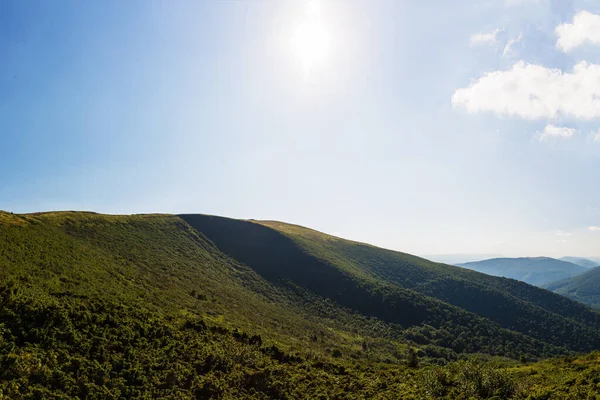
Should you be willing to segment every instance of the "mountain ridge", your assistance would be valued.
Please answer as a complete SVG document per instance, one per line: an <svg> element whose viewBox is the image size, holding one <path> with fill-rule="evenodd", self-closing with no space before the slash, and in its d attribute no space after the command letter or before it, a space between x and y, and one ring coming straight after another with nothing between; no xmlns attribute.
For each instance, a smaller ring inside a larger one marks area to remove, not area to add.
<svg viewBox="0 0 600 400"><path fill-rule="evenodd" d="M336 237L296 225L273 221L249 221L202 215L145 214L124 216L73 212L18 214L0 213L0 391L9 398L100 397L248 398L265 400L271 398L431 398L431 384L447 386L449 399L459 390L467 394L459 368L467 368L483 376L503 374L479 359L508 363L591 351L600 347L600 314L583 304L515 280L499 278ZM493 391L508 397L516 393L512 384L492 383ZM432 381L431 368L448 364L445 380ZM551 368L540 363L540 372Z"/></svg>
<svg viewBox="0 0 600 400"><path fill-rule="evenodd" d="M558 259L560 260L570 262L581 266L590 269L590 268L594 268L600 266L600 262L590 259L582 257L577 257L568 256Z"/></svg>
<svg viewBox="0 0 600 400"><path fill-rule="evenodd" d="M189 224L204 234L224 252L231 255L239 261L251 266L260 262L261 257L267 257L266 263L271 263L270 272L278 274L277 265L286 265L288 274L276 275L278 279L287 279L305 288L308 283L314 289L318 285L310 281L310 274L302 275L306 270L290 268L294 260L278 259L280 253L271 251L268 244L261 241L262 234L269 235L288 246L293 246L303 254L310 254L319 261L313 269L325 268L336 273L344 272L344 278L350 287L342 285L342 290L352 290L358 299L365 289L361 284L374 280L385 283L378 290L394 287L402 293L406 290L447 303L492 320L508 329L516 329L525 332L536 332L538 338L544 336L545 328L524 321L535 320L534 315L544 315L556 325L553 340L556 345L572 333L567 333L558 340L562 317L569 319L575 314L592 324L598 323L598 313L588 311L585 306L568 303L560 296L521 283L493 277L451 266L431 262L422 258L361 243L348 241L296 225L274 222L247 221L224 219L220 217L196 215L181 215ZM500 304L512 304L521 311L510 316L496 314L495 309ZM326 286L317 288L319 295L339 300L339 293L333 290L328 291ZM493 303L472 300L478 298L495 299ZM544 310L543 304L551 304L552 311ZM271 227L274 231L265 231L263 225ZM385 310L384 303L374 309ZM379 314L384 319L391 317ZM281 236L287 237L286 243ZM401 322L396 319L389 322Z"/></svg>
<svg viewBox="0 0 600 400"><path fill-rule="evenodd" d="M556 259L549 257L540 256L538 257L522 257L512 258L504 257L460 264L458 266L464 268L474 270L491 275L515 279L538 286L542 286L550 282L572 277L584 272L588 269L573 263Z"/></svg>

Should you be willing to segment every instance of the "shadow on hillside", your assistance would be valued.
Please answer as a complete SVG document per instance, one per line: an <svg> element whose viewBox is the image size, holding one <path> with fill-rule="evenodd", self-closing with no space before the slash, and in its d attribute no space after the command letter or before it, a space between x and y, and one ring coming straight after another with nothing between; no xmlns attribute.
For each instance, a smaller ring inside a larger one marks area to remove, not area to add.
<svg viewBox="0 0 600 400"><path fill-rule="evenodd" d="M383 293L381 288L373 287L350 276L330 264L302 251L290 238L268 227L252 222L205 215L180 215L181 218L215 244L217 248L234 259L250 267L265 279L275 284L291 283L322 297L331 299L340 305L354 310L368 316L373 316L386 321L408 326L422 323L430 316L426 307L419 307L407 292L404 297L395 293Z"/></svg>

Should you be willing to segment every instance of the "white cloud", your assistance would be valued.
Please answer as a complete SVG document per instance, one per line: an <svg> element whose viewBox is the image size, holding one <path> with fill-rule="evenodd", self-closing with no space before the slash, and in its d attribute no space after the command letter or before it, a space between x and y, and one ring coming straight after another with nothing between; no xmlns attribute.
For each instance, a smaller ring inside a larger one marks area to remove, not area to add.
<svg viewBox="0 0 600 400"><path fill-rule="evenodd" d="M592 132L593 141L596 142L600 142L600 129L596 132Z"/></svg>
<svg viewBox="0 0 600 400"><path fill-rule="evenodd" d="M564 72L558 69L550 69L540 65L530 64L520 60L508 70L491 72L478 79L468 87L456 90L452 98L453 107L462 108L471 113L491 112L501 116L519 117L527 120L546 119L552 119L560 117L573 117L579 119L589 120L600 118L600 65L590 64L584 61L576 64L572 73Z"/></svg>
<svg viewBox="0 0 600 400"><path fill-rule="evenodd" d="M571 232L566 232L559 230L555 232L556 236L558 236L569 237L573 235Z"/></svg>
<svg viewBox="0 0 600 400"><path fill-rule="evenodd" d="M494 32L473 34L470 38L469 42L471 46L492 45L497 43L497 35L503 31L503 30L497 28Z"/></svg>
<svg viewBox="0 0 600 400"><path fill-rule="evenodd" d="M593 14L587 11L582 11L575 15L572 24L565 23L556 27L555 31L558 37L557 47L563 51L568 52L584 44L588 43L600 45L600 15Z"/></svg>
<svg viewBox="0 0 600 400"><path fill-rule="evenodd" d="M512 5L531 4L535 4L544 2L544 0L506 0L506 4L508 5Z"/></svg>
<svg viewBox="0 0 600 400"><path fill-rule="evenodd" d="M503 56L507 57L508 56L512 56L514 53L513 46L518 43L522 40L522 34L519 34L518 38L510 39L508 42L505 47L503 51Z"/></svg>
<svg viewBox="0 0 600 400"><path fill-rule="evenodd" d="M562 127L556 126L549 123L544 129L544 131L540 133L540 141L551 139L567 139L573 136L576 132L576 130L572 128Z"/></svg>
<svg viewBox="0 0 600 400"><path fill-rule="evenodd" d="M594 232L600 232L600 227L598 226L591 226L587 229L589 229L589 231Z"/></svg>

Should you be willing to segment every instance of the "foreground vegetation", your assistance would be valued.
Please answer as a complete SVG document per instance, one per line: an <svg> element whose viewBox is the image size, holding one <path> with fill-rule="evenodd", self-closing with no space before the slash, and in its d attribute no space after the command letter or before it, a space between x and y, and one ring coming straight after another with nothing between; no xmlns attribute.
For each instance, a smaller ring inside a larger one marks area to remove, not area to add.
<svg viewBox="0 0 600 400"><path fill-rule="evenodd" d="M255 335L208 324L201 319L167 317L108 302L82 297L59 298L41 295L27 283L11 282L0 287L0 333L0 398L61 398L68 397L91 398L179 398L320 399L423 399L427 398L468 399L597 399L600 394L600 353L524 365L504 360L472 357L443 366L419 365L421 360L409 356L404 361L381 363L349 359L341 356L306 352L289 353Z"/></svg>
<svg viewBox="0 0 600 400"><path fill-rule="evenodd" d="M165 215L105 216L89 213L59 213L16 215L0 212L0 398L103 398L396 399L446 398L451 399L593 399L600 398L600 355L574 356L573 352L595 348L595 312L573 302L529 286L432 263L414 257L328 237L302 228L272 223L228 222L218 218L210 226L191 219ZM476 294L491 301L504 292L506 312L534 318L537 324L557 324L558 329L570 330L572 338L562 343L520 327L515 321L459 307L458 286L469 296ZM220 229L225 237L242 239L243 246L221 241ZM539 358L560 355L564 358L545 360ZM303 260L302 266L289 262Z"/></svg>

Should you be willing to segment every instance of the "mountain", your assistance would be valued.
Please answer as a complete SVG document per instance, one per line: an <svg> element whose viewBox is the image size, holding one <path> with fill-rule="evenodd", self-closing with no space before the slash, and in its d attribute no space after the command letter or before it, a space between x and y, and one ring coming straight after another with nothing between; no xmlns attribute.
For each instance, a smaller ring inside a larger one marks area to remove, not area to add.
<svg viewBox="0 0 600 400"><path fill-rule="evenodd" d="M575 277L551 283L544 286L547 289L572 299L583 302L595 307L600 308L600 267L596 267L582 274Z"/></svg>
<svg viewBox="0 0 600 400"><path fill-rule="evenodd" d="M487 259L503 257L501 255L495 254L435 254L433 255L422 255L423 258L436 262L452 265L458 265L463 263L479 261Z"/></svg>
<svg viewBox="0 0 600 400"><path fill-rule="evenodd" d="M271 221L243 221L203 215L181 215L183 219L212 242L223 252L251 268L271 283L295 288L301 293L307 293L331 300L343 307L380 320L408 328L408 338L424 344L431 343L441 344L455 351L482 351L499 355L488 343L489 338L478 340L479 335L464 330L465 325L480 325L475 330L486 330L500 336L493 340L512 341L513 332L518 334L514 340L541 340L552 346L563 346L573 334L568 327L573 319L581 324L576 335L579 347L589 341L589 349L596 348L595 338L600 334L586 328L599 322L597 313L545 291L520 282L490 276L447 265L435 263L410 255L338 238L299 226ZM460 335L469 335L469 344L460 340ZM548 326L553 326L550 336ZM416 328L426 325L427 329Z"/></svg>
<svg viewBox="0 0 600 400"><path fill-rule="evenodd" d="M591 259L576 257L561 257L560 260L573 263L589 269L600 266L600 262L591 260Z"/></svg>
<svg viewBox="0 0 600 400"><path fill-rule="evenodd" d="M491 276L328 235L303 227L272 221L248 221L201 215L103 215L85 212L42 213L22 215L0 212L0 393L7 398L303 398L455 398L458 393L479 399L489 392L508 399L531 380L517 384L512 377L515 360L529 360L600 349L600 314L580 303L521 282ZM540 364L540 377L549 369Z"/></svg>
<svg viewBox="0 0 600 400"><path fill-rule="evenodd" d="M555 281L576 276L588 270L581 266L568 262L546 257L537 257L535 258L499 258L460 264L458 266L490 275L509 278L519 280L533 285L540 286Z"/></svg>

